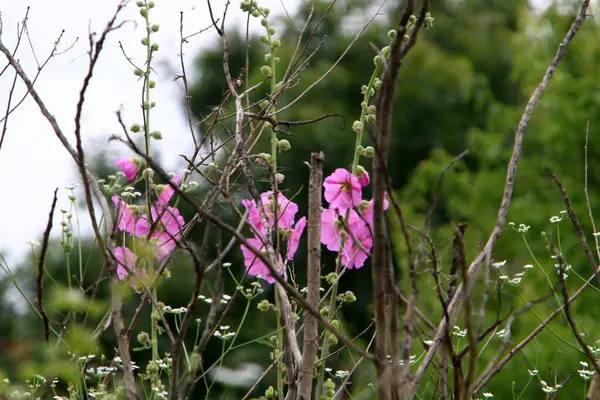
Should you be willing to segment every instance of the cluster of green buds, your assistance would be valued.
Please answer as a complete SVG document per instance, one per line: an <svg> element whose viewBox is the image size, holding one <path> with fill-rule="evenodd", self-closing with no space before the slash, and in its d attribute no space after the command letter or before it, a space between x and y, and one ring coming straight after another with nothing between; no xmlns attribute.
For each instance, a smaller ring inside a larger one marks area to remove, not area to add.
<svg viewBox="0 0 600 400"><path fill-rule="evenodd" d="M356 297L354 293L351 291L346 291L345 293L339 294L336 298L337 300L341 302L350 303L356 301Z"/></svg>
<svg viewBox="0 0 600 400"><path fill-rule="evenodd" d="M374 150L372 146L367 146L365 147L361 145L359 145L359 149L358 150L360 155L369 158L373 158L374 154Z"/></svg>
<svg viewBox="0 0 600 400"><path fill-rule="evenodd" d="M324 387L325 391L324 395L320 397L320 400L331 400L334 398L335 394L335 390L336 386L332 379L328 378L324 383Z"/></svg>

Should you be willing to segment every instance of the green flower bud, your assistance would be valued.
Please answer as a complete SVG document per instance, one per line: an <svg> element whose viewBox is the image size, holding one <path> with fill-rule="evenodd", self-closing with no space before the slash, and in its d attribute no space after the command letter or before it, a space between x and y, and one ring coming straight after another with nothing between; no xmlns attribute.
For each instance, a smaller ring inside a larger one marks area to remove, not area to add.
<svg viewBox="0 0 600 400"><path fill-rule="evenodd" d="M367 109L367 114L376 114L376 106L374 105L370 105Z"/></svg>
<svg viewBox="0 0 600 400"><path fill-rule="evenodd" d="M364 150L363 154L364 156L369 158L373 158L374 154L374 150L372 146L367 146Z"/></svg>
<svg viewBox="0 0 600 400"><path fill-rule="evenodd" d="M344 302L349 303L353 302L357 300L356 297L352 291L346 291L344 295Z"/></svg>
<svg viewBox="0 0 600 400"><path fill-rule="evenodd" d="M138 124L133 124L132 126L131 124L130 131L131 131L135 133L139 132L141 130L141 126Z"/></svg>
<svg viewBox="0 0 600 400"><path fill-rule="evenodd" d="M356 170L357 175L359 178L363 177L366 172L365 168L363 166L359 165L357 165Z"/></svg>
<svg viewBox="0 0 600 400"><path fill-rule="evenodd" d="M265 18L264 17L261 21L261 25L264 27L267 27L268 25L268 20Z"/></svg>
<svg viewBox="0 0 600 400"><path fill-rule="evenodd" d="M377 78L374 83L374 86L375 90L379 90L381 86L381 80L380 80Z"/></svg>
<svg viewBox="0 0 600 400"><path fill-rule="evenodd" d="M333 379L328 378L324 384L324 388L327 390L331 390L336 388L335 383L331 380Z"/></svg>
<svg viewBox="0 0 600 400"><path fill-rule="evenodd" d="M333 320L332 319L331 324L334 328L339 329L340 325L339 320Z"/></svg>
<svg viewBox="0 0 600 400"><path fill-rule="evenodd" d="M327 305L320 310L320 312L324 317L328 317L330 314L330 309Z"/></svg>
<svg viewBox="0 0 600 400"><path fill-rule="evenodd" d="M272 42L272 46L273 48L277 48L281 46L281 41L278 39L277 39Z"/></svg>
<svg viewBox="0 0 600 400"><path fill-rule="evenodd" d="M403 38L403 42L408 42L410 38L410 36L408 35L404 35Z"/></svg>
<svg viewBox="0 0 600 400"><path fill-rule="evenodd" d="M265 397L268 399L274 399L276 394L275 389L274 390L273 386L269 386L269 387L265 392Z"/></svg>
<svg viewBox="0 0 600 400"><path fill-rule="evenodd" d="M258 17L260 16L260 12L257 10L253 10L255 11L252 11L251 15L254 17Z"/></svg>
<svg viewBox="0 0 600 400"><path fill-rule="evenodd" d="M277 183L282 183L284 181L285 177L284 175L280 173L276 173L275 175L275 179Z"/></svg>
<svg viewBox="0 0 600 400"><path fill-rule="evenodd" d="M265 65L263 65L260 69L261 73L265 76L267 76L271 75L271 68L269 66Z"/></svg>
<svg viewBox="0 0 600 400"><path fill-rule="evenodd" d="M260 38L259 38L261 42L268 45L269 44L269 40L266 35L261 35Z"/></svg>
<svg viewBox="0 0 600 400"><path fill-rule="evenodd" d="M159 25L157 24L153 24L151 27L152 32L158 32L159 28Z"/></svg>
<svg viewBox="0 0 600 400"><path fill-rule="evenodd" d="M134 71L134 75L139 76L140 76L144 75L144 71L140 70L142 69L136 68Z"/></svg>
<svg viewBox="0 0 600 400"><path fill-rule="evenodd" d="M146 16L147 18L147 8L140 8L140 15L145 18Z"/></svg>
<svg viewBox="0 0 600 400"><path fill-rule="evenodd" d="M149 374L153 374L158 372L159 370L159 368L156 362L152 360L152 361L149 362L146 368L146 370Z"/></svg>
<svg viewBox="0 0 600 400"><path fill-rule="evenodd" d="M335 390L331 389L330 390L326 390L325 396L329 399L333 399L333 398L335 395Z"/></svg>
<svg viewBox="0 0 600 400"><path fill-rule="evenodd" d="M266 53L268 54L265 54L264 58L266 63L270 63L272 60L272 54L270 53Z"/></svg>
<svg viewBox="0 0 600 400"><path fill-rule="evenodd" d="M325 278L327 283L331 285L335 283L336 282L338 278L338 274L334 273L336 272L330 272Z"/></svg>
<svg viewBox="0 0 600 400"><path fill-rule="evenodd" d="M151 0L148 4L149 9L150 8L154 8L155 7L155 3L152 1Z"/></svg>
<svg viewBox="0 0 600 400"><path fill-rule="evenodd" d="M376 122L376 116L373 114L368 114L366 117L366 122L370 124L375 124Z"/></svg>
<svg viewBox="0 0 600 400"><path fill-rule="evenodd" d="M154 101L150 103L150 108L154 108L156 105L156 101L155 103Z"/></svg>
<svg viewBox="0 0 600 400"><path fill-rule="evenodd" d="M382 64L382 61L380 56L378 55L376 55L373 60L375 65L378 66Z"/></svg>
<svg viewBox="0 0 600 400"><path fill-rule="evenodd" d="M280 58L279 57L275 57L273 60L274 63L277 64L280 62Z"/></svg>
<svg viewBox="0 0 600 400"><path fill-rule="evenodd" d="M366 85L362 85L361 88L361 93L363 94L367 92L368 88Z"/></svg>
<svg viewBox="0 0 600 400"><path fill-rule="evenodd" d="M269 26L268 29L268 31L270 35L274 35L276 32L276 31L275 27L271 26Z"/></svg>
<svg viewBox="0 0 600 400"><path fill-rule="evenodd" d="M330 343L330 344L335 345L339 344L338 343L338 339L335 335L330 333L329 335L328 333L328 339Z"/></svg>
<svg viewBox="0 0 600 400"><path fill-rule="evenodd" d="M145 37L141 39L141 44L144 45L148 45L149 41L148 43L148 39L149 38Z"/></svg>
<svg viewBox="0 0 600 400"><path fill-rule="evenodd" d="M139 1L135 4L139 7L143 7L144 6L144 2L140 1Z"/></svg>
<svg viewBox="0 0 600 400"><path fill-rule="evenodd" d="M153 139L157 140L161 140L162 139L162 135L161 135L160 131L154 131L150 133L150 135Z"/></svg>
<svg viewBox="0 0 600 400"><path fill-rule="evenodd" d="M381 51L385 58L389 58L391 51L391 50L390 46L385 46Z"/></svg>
<svg viewBox="0 0 600 400"><path fill-rule="evenodd" d="M357 120L353 122L352 129L357 132L361 132L363 129L364 128L363 123Z"/></svg>
<svg viewBox="0 0 600 400"><path fill-rule="evenodd" d="M159 45L157 43L153 43L151 46L151 50L154 51L158 51L159 49Z"/></svg>
<svg viewBox="0 0 600 400"><path fill-rule="evenodd" d="M262 10L264 15L267 16L270 14L270 9L266 7L265 6Z"/></svg>
<svg viewBox="0 0 600 400"><path fill-rule="evenodd" d="M152 80L151 80L148 82L149 88L154 88L156 86L156 82Z"/></svg>
<svg viewBox="0 0 600 400"><path fill-rule="evenodd" d="M260 301L257 306L257 309L262 312L267 312L271 310L271 305L268 300L264 299L265 300Z"/></svg>
<svg viewBox="0 0 600 400"><path fill-rule="evenodd" d="M394 40L396 38L397 34L396 30L390 30L389 32L388 30L387 36L392 40Z"/></svg>
<svg viewBox="0 0 600 400"><path fill-rule="evenodd" d="M415 15L411 15L409 18L409 23L415 23L417 18L416 17Z"/></svg>
<svg viewBox="0 0 600 400"><path fill-rule="evenodd" d="M285 139L280 139L277 144L280 151L287 151L291 149L291 145L289 141Z"/></svg>
<svg viewBox="0 0 600 400"><path fill-rule="evenodd" d="M146 347L150 347L151 345L150 337L148 333L143 331L137 335L137 339L140 344Z"/></svg>

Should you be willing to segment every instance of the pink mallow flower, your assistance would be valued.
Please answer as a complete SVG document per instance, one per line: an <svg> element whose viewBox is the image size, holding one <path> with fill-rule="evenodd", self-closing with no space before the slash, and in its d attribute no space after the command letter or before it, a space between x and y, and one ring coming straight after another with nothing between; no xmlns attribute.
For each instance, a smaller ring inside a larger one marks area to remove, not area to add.
<svg viewBox="0 0 600 400"><path fill-rule="evenodd" d="M155 240L156 252L157 258L159 261L163 259L176 247L176 243L174 239L176 235L170 235L166 232L155 232L151 237Z"/></svg>
<svg viewBox="0 0 600 400"><path fill-rule="evenodd" d="M293 259L298 248L300 239L306 226L306 217L303 217L297 221L294 228L291 232L287 242L287 250L286 259L291 260Z"/></svg>
<svg viewBox="0 0 600 400"><path fill-rule="evenodd" d="M138 167L136 163L132 159L128 158L119 158L116 160L116 164L123 173L127 179L131 181L134 180L138 172Z"/></svg>
<svg viewBox="0 0 600 400"><path fill-rule="evenodd" d="M329 209L323 209L321 217L321 243L327 246L328 250L336 252L340 250L341 242L341 232L344 231L344 227L343 223L337 217L345 218L346 210L339 211L330 207ZM349 215L347 225L352 232L361 228L364 223L355 210L349 208Z"/></svg>
<svg viewBox="0 0 600 400"><path fill-rule="evenodd" d="M151 211L152 219L155 223L160 222L160 223L166 232L178 239L180 237L180 233L183 228L185 224L183 216L181 216L180 212L177 208L169 206L163 209L160 209L156 207L152 207Z"/></svg>
<svg viewBox="0 0 600 400"><path fill-rule="evenodd" d="M369 201L362 203L360 207L362 211L361 211L364 218L371 224L373 223L373 213L374 201L373 199ZM389 208L389 202L387 199L387 193L384 193L383 205L383 209L386 210Z"/></svg>
<svg viewBox="0 0 600 400"><path fill-rule="evenodd" d="M272 276L271 272L267 266L261 259L256 256L252 250L245 245L241 245L241 249L244 257L244 265L246 266L249 275L254 276L261 275L263 279L270 283L274 283L276 279ZM249 238L247 241L249 245L261 252L266 252L265 246L259 238ZM280 254L279 258L280 269L282 266L282 262Z"/></svg>
<svg viewBox="0 0 600 400"><path fill-rule="evenodd" d="M343 265L350 269L355 268L357 269L362 267L368 257L368 254L364 252L362 248L368 251L370 251L373 245L373 242L371 234L365 223L361 226L357 225L352 231L353 235L362 246L355 242L351 235L347 236L342 253L342 257L341 260Z"/></svg>
<svg viewBox="0 0 600 400"><path fill-rule="evenodd" d="M326 178L323 185L325 190L324 197L330 204L331 208L348 209L359 204L362 196L362 192L361 185L358 178L345 169L339 167L335 172Z"/></svg>
<svg viewBox="0 0 600 400"><path fill-rule="evenodd" d="M130 250L126 247L122 246L115 249L115 256L118 262L117 269L117 275L120 280L124 280L128 277L128 272L125 266L130 270L133 271L135 268L136 255Z"/></svg>
<svg viewBox="0 0 600 400"><path fill-rule="evenodd" d="M370 177L368 172L362 168L362 171L359 171L358 176L359 182L362 187L363 187L367 186L370 182Z"/></svg>
<svg viewBox="0 0 600 400"><path fill-rule="evenodd" d="M259 211L255 201L253 200L243 199L242 204L248 211L248 221L255 230L262 235L264 235L265 231Z"/></svg>
<svg viewBox="0 0 600 400"><path fill-rule="evenodd" d="M278 202L277 207L279 211L278 214L278 227L285 229L291 229L294 224L295 216L298 211L298 205L288 199L280 192L278 194ZM256 202L254 200L242 199L242 205L249 211L248 221L255 231L262 235L265 235L265 228ZM273 191L268 191L261 194L261 201L268 219L270 228L274 228L275 219Z"/></svg>
<svg viewBox="0 0 600 400"><path fill-rule="evenodd" d="M126 232L130 235L139 236L146 236L149 232L149 228L148 217L145 215L135 215L131 208L126 201L116 194L111 198L117 209L117 221L119 229Z"/></svg>
<svg viewBox="0 0 600 400"><path fill-rule="evenodd" d="M168 184L158 186L162 186L162 190L161 190L156 204L160 207L163 207L167 206L173 195L175 191L169 184ZM178 185L180 181L180 177L178 175L174 175L171 180L172 184Z"/></svg>

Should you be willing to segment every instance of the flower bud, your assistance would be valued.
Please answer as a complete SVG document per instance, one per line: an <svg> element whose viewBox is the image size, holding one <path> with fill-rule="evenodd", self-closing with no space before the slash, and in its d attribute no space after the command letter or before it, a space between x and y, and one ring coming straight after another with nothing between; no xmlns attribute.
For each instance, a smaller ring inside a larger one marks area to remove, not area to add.
<svg viewBox="0 0 600 400"><path fill-rule="evenodd" d="M280 62L280 58L279 57L275 57L273 60L274 63L277 64Z"/></svg>
<svg viewBox="0 0 600 400"><path fill-rule="evenodd" d="M274 35L276 32L276 31L275 27L271 26L268 27L268 32L270 35Z"/></svg>
<svg viewBox="0 0 600 400"><path fill-rule="evenodd" d="M134 71L134 75L139 76L140 76L144 75L144 71L140 70L142 69L136 68Z"/></svg>
<svg viewBox="0 0 600 400"><path fill-rule="evenodd" d="M270 63L272 60L272 54L270 53L266 53L268 54L265 54L264 58L266 63Z"/></svg>
<svg viewBox="0 0 600 400"><path fill-rule="evenodd" d="M404 35L402 40L404 41L402 42L408 42L410 38L410 36L408 35Z"/></svg>
<svg viewBox="0 0 600 400"><path fill-rule="evenodd" d="M321 308L320 312L324 317L328 317L330 314L330 308L328 306L324 306L326 307Z"/></svg>
<svg viewBox="0 0 600 400"><path fill-rule="evenodd" d="M385 58L389 58L391 51L391 50L390 46L385 46L381 51Z"/></svg>
<svg viewBox="0 0 600 400"><path fill-rule="evenodd" d="M271 75L271 68L269 66L265 65L263 65L260 69L261 73L265 76L267 76Z"/></svg>
<svg viewBox="0 0 600 400"><path fill-rule="evenodd" d="M151 343L149 335L147 332L142 331L137 335L137 339L140 344L146 347L151 347Z"/></svg>
<svg viewBox="0 0 600 400"><path fill-rule="evenodd" d="M277 144L280 151L287 151L291 149L291 145L289 141L285 139L280 139Z"/></svg>
<svg viewBox="0 0 600 400"><path fill-rule="evenodd" d="M261 21L261 25L264 27L267 27L268 25L268 20L265 18L264 17Z"/></svg>
<svg viewBox="0 0 600 400"><path fill-rule="evenodd" d="M154 32L158 32L159 28L159 25L157 24L153 24L151 27L151 31Z"/></svg>
<svg viewBox="0 0 600 400"><path fill-rule="evenodd" d="M274 386L269 386L269 387L265 392L265 397L268 399L274 399L276 393L274 388L272 387Z"/></svg>
<svg viewBox="0 0 600 400"><path fill-rule="evenodd" d="M135 133L139 132L141 130L141 126L138 124L134 124L130 127L130 131L134 132Z"/></svg>
<svg viewBox="0 0 600 400"><path fill-rule="evenodd" d="M374 65L379 66L382 64L382 61L380 56L378 55L377 54L374 58L373 63L374 61Z"/></svg>
<svg viewBox="0 0 600 400"><path fill-rule="evenodd" d="M147 8L140 8L140 15L143 17L147 17Z"/></svg>
<svg viewBox="0 0 600 400"><path fill-rule="evenodd" d="M149 41L148 43L148 39L147 37L143 37L141 40L141 44L144 45L148 45Z"/></svg>
<svg viewBox="0 0 600 400"><path fill-rule="evenodd" d="M139 7L143 7L144 5L145 4L141 1L139 1L135 4Z"/></svg>
<svg viewBox="0 0 600 400"><path fill-rule="evenodd" d="M148 4L149 9L150 8L154 8L155 6L155 5L154 1L150 1Z"/></svg>
<svg viewBox="0 0 600 400"><path fill-rule="evenodd" d="M394 30L390 30L389 32L388 30L387 36L392 40L394 40L396 38L397 34L398 33Z"/></svg>
<svg viewBox="0 0 600 400"><path fill-rule="evenodd" d="M251 15L254 17L258 17L260 16L260 12L257 10L253 10L255 11L252 11Z"/></svg>
<svg viewBox="0 0 600 400"><path fill-rule="evenodd" d="M352 129L357 132L361 132L363 129L363 123L357 120L356 122L355 120L352 126Z"/></svg>
<svg viewBox="0 0 600 400"><path fill-rule="evenodd" d="M159 50L159 45L157 43L153 43L151 46L151 50L154 51L154 52Z"/></svg>
<svg viewBox="0 0 600 400"><path fill-rule="evenodd" d="M371 105L369 106L368 106L367 110L367 114L376 114L376 107L375 105Z"/></svg>
<svg viewBox="0 0 600 400"><path fill-rule="evenodd" d="M147 364L146 370L149 374L153 374L158 372L159 370L159 368L156 362L152 360Z"/></svg>
<svg viewBox="0 0 600 400"><path fill-rule="evenodd" d="M264 15L267 16L270 14L270 9L266 7L265 6L262 10Z"/></svg>
<svg viewBox="0 0 600 400"><path fill-rule="evenodd" d="M151 88L154 88L156 86L156 82L152 80L151 80L148 82L149 88L153 89Z"/></svg>
<svg viewBox="0 0 600 400"><path fill-rule="evenodd" d="M257 306L257 309L262 312L267 312L271 310L271 305L268 300L264 299L265 300L260 301Z"/></svg>
<svg viewBox="0 0 600 400"><path fill-rule="evenodd" d="M372 125L376 123L376 116L373 114L368 114L366 117L366 121L368 124L372 124Z"/></svg>
<svg viewBox="0 0 600 400"><path fill-rule="evenodd" d="M411 15L409 18L409 23L415 23L416 21L416 17L415 15Z"/></svg>
<svg viewBox="0 0 600 400"><path fill-rule="evenodd" d="M325 276L325 278L327 283L331 285L335 283L336 282L338 278L338 274L334 273L336 272L332 272Z"/></svg>
<svg viewBox="0 0 600 400"><path fill-rule="evenodd" d="M344 302L349 303L353 302L357 300L356 297L352 291L346 291L344 295Z"/></svg>
<svg viewBox="0 0 600 400"><path fill-rule="evenodd" d="M275 179L277 183L281 183L283 182L285 178L284 174L278 173L275 174Z"/></svg>
<svg viewBox="0 0 600 400"><path fill-rule="evenodd" d="M154 131L150 133L150 135L153 139L157 140L161 140L162 139L162 135L161 135L160 131Z"/></svg>
<svg viewBox="0 0 600 400"><path fill-rule="evenodd" d="M331 389L327 390L326 389L325 397L332 400L335 395L335 390ZM337 338L336 339L337 341Z"/></svg>
<svg viewBox="0 0 600 400"><path fill-rule="evenodd" d="M330 344L335 345L338 343L338 339L337 336L331 333L328 334L328 339L330 343Z"/></svg>
<svg viewBox="0 0 600 400"><path fill-rule="evenodd" d="M261 35L259 39L262 43L267 44L269 44L269 40L266 35Z"/></svg>
<svg viewBox="0 0 600 400"><path fill-rule="evenodd" d="M272 42L272 46L273 48L277 48L281 46L281 41L278 39L277 39Z"/></svg>

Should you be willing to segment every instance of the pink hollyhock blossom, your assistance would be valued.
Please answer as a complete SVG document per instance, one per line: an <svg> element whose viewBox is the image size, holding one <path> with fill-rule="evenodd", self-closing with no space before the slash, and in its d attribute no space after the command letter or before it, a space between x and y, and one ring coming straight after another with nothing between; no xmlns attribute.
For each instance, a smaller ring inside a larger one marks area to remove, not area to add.
<svg viewBox="0 0 600 400"><path fill-rule="evenodd" d="M130 207L125 200L124 200L119 196L115 194L111 198L117 209L117 214L118 228L122 231L126 231L129 235L140 236L146 236L149 232L149 225L147 215L134 215Z"/></svg>
<svg viewBox="0 0 600 400"><path fill-rule="evenodd" d="M338 219L338 215L344 218L346 214L346 210L342 210L340 214L334 209L331 208L322 210L321 221L321 243L327 246L328 250L338 252L341 245L341 233L344 229L344 225ZM360 229L364 226L364 222L357 213L353 209L349 209L348 227L354 234L354 231Z"/></svg>
<svg viewBox="0 0 600 400"><path fill-rule="evenodd" d="M367 171L365 170L364 170L361 172L363 173L358 175L359 182L362 187L363 187L367 186L370 182L370 177Z"/></svg>
<svg viewBox="0 0 600 400"><path fill-rule="evenodd" d="M163 259L176 247L176 243L174 239L175 235L170 235L166 232L155 232L151 237L155 240L156 252L157 258L159 261Z"/></svg>
<svg viewBox="0 0 600 400"><path fill-rule="evenodd" d="M372 199L366 203L366 207L362 210L362 214L367 221L372 224L373 222L373 214L374 200ZM384 193L383 205L383 209L386 210L389 208L389 202L387 199L387 193Z"/></svg>
<svg viewBox="0 0 600 400"><path fill-rule="evenodd" d="M118 261L117 270L118 279L122 280L126 279L128 275L128 270L123 266L125 266L131 270L135 270L135 266L136 256L133 252L126 247L122 246L115 249L115 256Z"/></svg>
<svg viewBox="0 0 600 400"><path fill-rule="evenodd" d="M151 212L153 222L160 222L165 231L177 239L180 237L180 233L184 226L185 222L183 216L181 216L180 212L177 208L169 206L163 209L159 209L156 207L152 207Z"/></svg>
<svg viewBox="0 0 600 400"><path fill-rule="evenodd" d="M344 245L341 261L343 265L350 269L355 268L357 269L363 266L368 256L354 240L351 235L348 235ZM356 229L352 230L353 235L360 243L365 250L370 251L373 245L372 235L364 223L363 226Z"/></svg>
<svg viewBox="0 0 600 400"><path fill-rule="evenodd" d="M278 216L278 226L289 230L294 224L295 216L298 211L298 205L288 199L280 192L278 192L277 202L278 210L277 214ZM275 214L274 210L273 191L268 191L261 194L261 201L269 219L270 226L274 227L274 218Z"/></svg>
<svg viewBox="0 0 600 400"><path fill-rule="evenodd" d="M262 235L264 235L265 231L259 211L255 201L251 200L243 199L242 202L243 206L248 210L248 221L253 228Z"/></svg>
<svg viewBox="0 0 600 400"><path fill-rule="evenodd" d="M126 158L119 158L115 161L118 167L123 173L127 179L131 181L134 180L138 172L138 167L136 163L132 159Z"/></svg>
<svg viewBox="0 0 600 400"><path fill-rule="evenodd" d="M165 184L167 185L163 185L162 184L163 188L158 197L157 204L160 208L167 206L173 195L175 191L169 184ZM180 177L178 175L174 175L171 180L172 184L178 185L180 181Z"/></svg>
<svg viewBox="0 0 600 400"><path fill-rule="evenodd" d="M330 204L331 208L347 209L359 204L362 194L361 185L358 178L345 169L339 168L335 170L335 172L326 178L323 185L325 190L324 197Z"/></svg>
<svg viewBox="0 0 600 400"><path fill-rule="evenodd" d="M254 276L261 275L263 279L270 283L274 283L275 280L266 264L259 258L247 247L245 245L241 245L241 249L244 257L244 265L246 266L249 275ZM266 252L265 246L260 239L256 238L247 239L248 244L261 252ZM280 268L282 263L281 257L279 254L279 260Z"/></svg>
<svg viewBox="0 0 600 400"><path fill-rule="evenodd" d="M303 217L297 221L295 225L294 230L291 232L287 242L287 250L286 259L291 261L294 257L299 245L299 241L302 234L306 226L306 217Z"/></svg>

